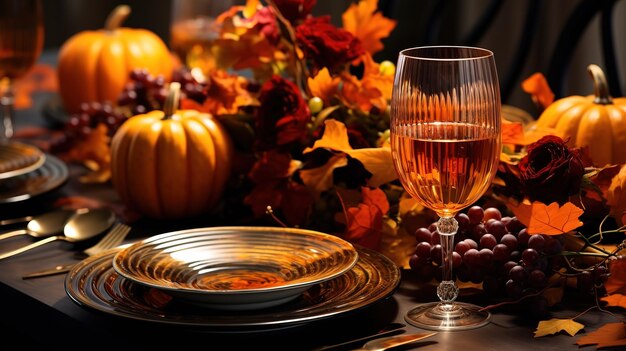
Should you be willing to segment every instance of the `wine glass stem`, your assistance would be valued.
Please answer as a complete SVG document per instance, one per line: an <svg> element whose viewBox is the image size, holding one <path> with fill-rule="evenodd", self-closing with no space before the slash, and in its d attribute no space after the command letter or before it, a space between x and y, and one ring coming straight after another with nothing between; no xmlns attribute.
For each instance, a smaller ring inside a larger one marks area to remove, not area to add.
<svg viewBox="0 0 626 351"><path fill-rule="evenodd" d="M442 280L437 289L438 296L441 302L445 304L450 304L456 300L459 290L454 281L452 272L453 264L454 238L458 228L458 224L454 217L441 217L437 223L437 230L440 236L440 242L442 250L442 267L443 273Z"/></svg>
<svg viewBox="0 0 626 351"><path fill-rule="evenodd" d="M2 133L0 133L0 140L4 140L12 138L14 130L13 131L14 95L13 90L10 82L7 84L3 84L2 90L2 94L0 97L0 110L2 121Z"/></svg>

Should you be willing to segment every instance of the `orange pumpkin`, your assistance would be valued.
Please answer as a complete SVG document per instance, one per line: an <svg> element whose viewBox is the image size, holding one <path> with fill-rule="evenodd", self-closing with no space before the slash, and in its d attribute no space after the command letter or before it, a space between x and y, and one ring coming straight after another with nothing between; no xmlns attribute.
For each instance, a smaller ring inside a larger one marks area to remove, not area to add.
<svg viewBox="0 0 626 351"><path fill-rule="evenodd" d="M121 126L112 138L111 147L111 161L112 183L123 202L133 209L149 217L160 219L172 219L196 216L212 209L218 202L230 173L233 150L232 141L226 131L211 115L193 110L177 110L180 83L171 83L163 111L154 111L132 117Z"/></svg>
<svg viewBox="0 0 626 351"><path fill-rule="evenodd" d="M109 16L104 29L93 31L82 31L69 38L61 47L58 58L58 76L60 95L67 112L74 113L79 112L81 103L96 101L100 102L109 101L115 104L129 77L129 73L136 68L144 68L154 75L162 75L169 81L173 67L172 58L166 45L158 36L149 30L119 27L130 13L130 8L125 5L119 5Z"/></svg>
<svg viewBox="0 0 626 351"><path fill-rule="evenodd" d="M552 103L539 117L537 123L538 127L554 128L571 146L587 148L590 156L595 165L602 166L609 164L619 164L626 163L626 98L618 98L614 99L610 96L605 76L601 69L597 65L588 65L588 70L594 82L595 94L588 96L571 96L560 99Z"/></svg>

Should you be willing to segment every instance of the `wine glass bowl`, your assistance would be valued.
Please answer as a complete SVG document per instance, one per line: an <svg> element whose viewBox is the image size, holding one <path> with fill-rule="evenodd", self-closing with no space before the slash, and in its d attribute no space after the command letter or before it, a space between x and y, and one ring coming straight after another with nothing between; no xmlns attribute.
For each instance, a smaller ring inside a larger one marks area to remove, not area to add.
<svg viewBox="0 0 626 351"><path fill-rule="evenodd" d="M43 19L43 6L41 0L3 0L0 4L0 85L1 92L0 99L1 112L2 117L0 139L10 139L13 135L14 130L13 121L13 103L14 97L12 85L13 81L22 77L32 68L40 55L43 47L44 34Z"/></svg>
<svg viewBox="0 0 626 351"><path fill-rule="evenodd" d="M501 148L500 125L501 106L498 80L493 52L480 48L452 46L433 46L406 49L400 52L394 82L391 106L391 146L393 162L404 189L418 202L436 212L440 218L436 226L441 239L443 278L436 291L441 301L420 305L408 311L405 317L408 323L425 329L444 330L461 330L474 328L488 324L491 315L477 306L455 301L459 293L452 272L452 256L454 240L458 225L454 217L459 211L477 201L487 190L496 172Z"/></svg>

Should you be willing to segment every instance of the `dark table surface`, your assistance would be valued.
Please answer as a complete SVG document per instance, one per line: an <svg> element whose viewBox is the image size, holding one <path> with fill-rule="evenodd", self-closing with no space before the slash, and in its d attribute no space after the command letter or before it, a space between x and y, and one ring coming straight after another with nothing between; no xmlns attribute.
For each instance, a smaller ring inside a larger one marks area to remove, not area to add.
<svg viewBox="0 0 626 351"><path fill-rule="evenodd" d="M74 262L73 253L77 248L66 242L55 242L40 248L0 261L0 333L3 346L13 342L17 349L112 350L173 349L237 350L307 350L369 334L393 322L405 323L403 317L409 308L417 304L434 300L436 296L432 286L418 285L410 271L403 270L401 284L392 296L364 308L329 318L294 327L262 332L220 333L158 323L133 320L90 310L72 301L66 293L64 285L65 274L23 281L22 275L63 263ZM574 343L579 336L571 337L562 333L539 338L532 337L538 321L525 308L512 307L493 310L492 322L483 328L464 331L442 332L421 342L396 348L400 350L575 350L580 348ZM78 166L70 165L70 178L61 188L26 201L0 205L0 219L46 211L58 198L80 196L119 205L119 201L110 184L82 184L76 179L84 170ZM140 221L135 223L126 242L130 242L167 231L201 226L206 224L188 221L168 222ZM54 93L36 94L36 104L32 109L17 111L18 129L33 125L50 125L41 110L47 100L54 97ZM551 315L543 318L571 318L589 306L591 300L578 298L573 294L567 294L564 302L550 309ZM617 321L608 314L592 311L577 320L587 326L583 332L593 331L604 324ZM0 242L0 250L4 251L30 243L34 239L25 236ZM460 300L482 303L480 295L462 294ZM49 53L43 56L44 62L54 61L54 57ZM407 325L406 332L417 332L418 328Z"/></svg>

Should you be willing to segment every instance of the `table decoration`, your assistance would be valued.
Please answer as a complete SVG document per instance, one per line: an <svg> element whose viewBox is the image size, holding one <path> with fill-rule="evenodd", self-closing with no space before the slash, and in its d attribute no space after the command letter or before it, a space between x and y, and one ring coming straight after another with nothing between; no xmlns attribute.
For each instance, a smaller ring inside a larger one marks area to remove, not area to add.
<svg viewBox="0 0 626 351"><path fill-rule="evenodd" d="M128 75L129 82L114 101L86 101L79 112L71 115L62 135L47 150L63 160L88 165L90 170L81 181L109 182L111 136L134 115L162 108L168 83L179 82L183 92L180 106L210 113L231 134L235 150L231 172L219 202L206 216L240 224L277 224L327 232L389 256L398 267L411 270L410 260L425 231L436 218L434 213L416 204L401 188L394 178L388 143L388 107L395 66L390 62L376 62L375 55L396 23L377 12L377 1L363 0L349 6L338 27L310 13L316 1L303 1L301 6L292 7L293 1L248 1L246 6L234 7L218 17L222 24L211 62L203 66L203 58L190 56L198 70L176 67L169 80L155 72L136 69ZM562 294L576 294L580 284L591 309L622 312L624 291L623 262L624 216L623 163L613 160L606 165L594 164L587 148L572 144L561 132L517 116L514 122L503 120L503 147L498 174L487 194L477 203L484 211L473 210L478 234L483 238L488 222L500 213L500 223L508 222L504 236L525 230L529 237L543 237L546 242L561 244L559 270L544 271L548 285L520 298L486 295L487 282L460 282L461 289L471 287L492 299L491 311L514 306L529 312L529 302L538 296L540 314L533 317L542 322L550 321L549 315L566 318L549 324L570 326L580 318L559 315L559 302ZM522 83L522 87L538 105L537 111L525 111L535 119L554 102L554 96L540 72ZM608 337L617 337L624 329L619 318L617 323L597 331ZM316 28L324 28L335 39L321 38ZM582 128L577 135L601 139ZM529 247L517 241L518 254ZM595 341L595 330L583 330ZM539 336L547 332L543 322ZM439 269L432 261L429 270ZM540 140L548 134L557 137Z"/></svg>
<svg viewBox="0 0 626 351"><path fill-rule="evenodd" d="M217 204L231 171L233 148L231 138L218 121L209 114L193 110L178 110L180 83L174 82L169 85L169 92L162 111L154 110L144 114L134 116L120 127L111 142L111 161L112 183L124 203L130 208L150 217L158 219L171 219L188 218L205 213Z"/></svg>
<svg viewBox="0 0 626 351"><path fill-rule="evenodd" d="M359 256L351 244L333 235L308 230L287 228L229 226L191 229L155 235L123 249L113 258L113 267L122 276L137 283L165 291L169 294L203 307L236 311L260 309L279 305L291 301L312 286L337 277L352 269Z"/></svg>
<svg viewBox="0 0 626 351"><path fill-rule="evenodd" d="M107 19L104 29L94 30L88 30L77 33L65 41L58 55L58 65L57 69L60 95L65 109L68 113L76 113L80 111L80 107L83 102L100 101L116 101L128 79L128 75L133 68L145 68L156 74L163 75L166 79L170 77L173 65L167 46L157 35L146 29L122 27L122 23L131 14L131 8L126 5L120 5L113 10Z"/></svg>
<svg viewBox="0 0 626 351"><path fill-rule="evenodd" d="M114 316L128 318L161 324L182 326L217 332L235 332L258 331L292 327L341 316L361 310L391 296L400 283L400 271L397 265L379 252L357 246L358 260L352 269L334 279L313 286L293 301L272 308L249 311L224 311L202 308L184 303L165 292L137 284L118 275L112 266L113 257L120 249L115 249L86 259L78 263L66 276L65 287L67 295L78 304Z"/></svg>

